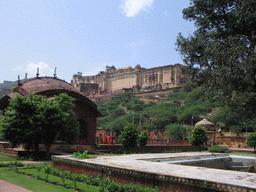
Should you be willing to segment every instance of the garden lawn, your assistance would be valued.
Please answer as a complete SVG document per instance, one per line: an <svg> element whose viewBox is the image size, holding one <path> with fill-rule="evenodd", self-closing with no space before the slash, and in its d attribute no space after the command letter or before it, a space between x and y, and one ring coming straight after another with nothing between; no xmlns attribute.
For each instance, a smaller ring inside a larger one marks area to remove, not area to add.
<svg viewBox="0 0 256 192"><path fill-rule="evenodd" d="M16 158L8 156L4 154L0 153L0 162L14 161L16 160Z"/></svg>
<svg viewBox="0 0 256 192"><path fill-rule="evenodd" d="M8 182L22 187L30 190L34 192L47 192L51 191L58 192L68 192L75 191L61 186L56 186L59 184L62 184L61 178L51 175L48 176L48 181L57 184L57 185L51 184L44 181L38 180L34 178L30 178L25 176L24 175L12 172L9 168L0 168L0 179ZM37 177L39 174L39 179L44 179L46 178L46 174L41 172L38 172L37 169L30 169L18 168L19 171L24 171L26 175L27 174L32 175L30 176ZM81 191L95 192L99 191L99 188L94 186L79 184L81 183L76 183L77 187L75 187ZM74 184L71 180L66 180L65 183L66 183L66 187L74 188Z"/></svg>

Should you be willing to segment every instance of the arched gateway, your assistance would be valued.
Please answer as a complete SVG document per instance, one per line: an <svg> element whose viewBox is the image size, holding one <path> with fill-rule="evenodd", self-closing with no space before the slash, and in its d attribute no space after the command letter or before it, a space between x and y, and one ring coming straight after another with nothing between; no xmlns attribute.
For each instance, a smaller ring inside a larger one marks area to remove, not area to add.
<svg viewBox="0 0 256 192"><path fill-rule="evenodd" d="M14 98L17 94L23 96L29 97L29 93L40 95L45 95L49 99L53 98L55 94L56 95L63 93L65 93L75 99L75 106L73 109L74 113L80 124L80 138L74 144L83 145L82 149L93 149L95 144L96 125L96 121L97 117L103 116L101 114L97 109L97 105L86 97L83 94L70 84L62 80L55 77L37 77L21 81L18 82L17 88L14 93L10 93L4 96L0 101L0 109L5 111L5 110L9 105L9 99Z"/></svg>

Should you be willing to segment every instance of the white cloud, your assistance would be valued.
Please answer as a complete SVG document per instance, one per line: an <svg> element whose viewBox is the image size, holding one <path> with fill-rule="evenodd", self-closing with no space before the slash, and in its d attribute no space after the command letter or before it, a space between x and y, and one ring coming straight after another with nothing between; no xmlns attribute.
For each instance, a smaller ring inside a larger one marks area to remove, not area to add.
<svg viewBox="0 0 256 192"><path fill-rule="evenodd" d="M120 8L123 9L123 12L121 13L126 15L124 16L128 17L126 18L133 17L137 14L142 10L147 10L147 8L151 8L150 7L153 2L153 0L123 0L123 5L120 5Z"/></svg>
<svg viewBox="0 0 256 192"><path fill-rule="evenodd" d="M54 70L50 68L51 67L47 64L43 62L35 63L31 63L30 61L30 63L24 66L20 66L16 68L15 68L12 70L18 71L24 73L28 73L28 75L32 76L30 77L35 77L37 72L37 68L39 68L39 72L40 76L45 76L45 75L49 76L53 76Z"/></svg>

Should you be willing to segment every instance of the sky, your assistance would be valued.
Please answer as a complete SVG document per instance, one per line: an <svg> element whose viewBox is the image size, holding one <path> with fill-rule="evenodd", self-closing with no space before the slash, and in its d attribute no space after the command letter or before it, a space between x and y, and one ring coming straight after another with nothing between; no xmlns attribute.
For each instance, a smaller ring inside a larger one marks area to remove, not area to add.
<svg viewBox="0 0 256 192"><path fill-rule="evenodd" d="M196 30L194 23L184 20L182 12L183 9L189 7L189 0L53 0L0 0L0 62L1 66L0 75L0 83L5 80L10 81L14 81L18 79L18 74L22 80L27 72L29 78L35 78L38 66L40 76L53 76L55 67L56 69L57 77L70 83L73 75L82 72L83 76L88 76L95 75L104 70L107 65L119 68L130 66L134 68L136 64L140 64L143 68L149 68L167 65L172 65L178 63L183 64L181 55L175 49L175 44L178 33L180 32L186 37L191 34Z"/></svg>

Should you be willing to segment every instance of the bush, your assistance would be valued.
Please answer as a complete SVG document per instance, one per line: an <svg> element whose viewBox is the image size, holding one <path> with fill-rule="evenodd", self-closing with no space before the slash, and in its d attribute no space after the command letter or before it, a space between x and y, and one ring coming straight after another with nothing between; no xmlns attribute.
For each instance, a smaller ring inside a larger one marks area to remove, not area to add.
<svg viewBox="0 0 256 192"><path fill-rule="evenodd" d="M137 147L138 133L138 129L137 125L133 124L130 124L126 126L125 125L124 129L119 137L119 140L123 148L127 149L129 154L129 149L135 147Z"/></svg>
<svg viewBox="0 0 256 192"><path fill-rule="evenodd" d="M208 148L209 153L210 152L223 153L230 153L230 150L228 148L221 146L217 145L213 145L213 146Z"/></svg>
<svg viewBox="0 0 256 192"><path fill-rule="evenodd" d="M161 93L157 96L162 97L166 97L166 95L162 93Z"/></svg>
<svg viewBox="0 0 256 192"><path fill-rule="evenodd" d="M88 157L88 153L87 155L88 151L86 149L82 154L78 151L73 153L73 157L81 159L87 159Z"/></svg>
<svg viewBox="0 0 256 192"><path fill-rule="evenodd" d="M193 146L201 146L206 142L208 138L207 139L206 131L203 127L199 126L197 127L196 127L193 129L191 137L189 139L189 143Z"/></svg>
<svg viewBox="0 0 256 192"><path fill-rule="evenodd" d="M247 141L247 145L250 147L254 147L255 149L256 145L256 132L252 133L248 136Z"/></svg>
<svg viewBox="0 0 256 192"><path fill-rule="evenodd" d="M139 146L141 147L145 147L147 145L147 141L150 139L149 136L148 132L146 131L142 132L139 136L138 141Z"/></svg>

